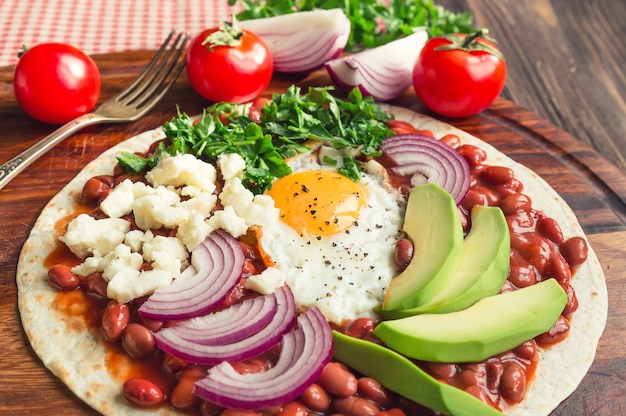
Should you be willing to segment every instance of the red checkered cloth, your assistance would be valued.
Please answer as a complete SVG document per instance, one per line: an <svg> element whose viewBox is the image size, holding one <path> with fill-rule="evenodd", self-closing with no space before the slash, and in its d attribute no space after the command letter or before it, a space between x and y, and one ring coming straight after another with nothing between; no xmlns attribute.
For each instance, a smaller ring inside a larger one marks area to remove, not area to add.
<svg viewBox="0 0 626 416"><path fill-rule="evenodd" d="M18 51L22 45L32 46L39 43L50 42L61 42L74 45L88 54L110 53L137 50L153 50L158 48L171 29L186 31L193 35L208 27L216 26L220 20L229 19L233 11L228 5L228 0L18 0L0 0L0 66L16 64Z"/></svg>

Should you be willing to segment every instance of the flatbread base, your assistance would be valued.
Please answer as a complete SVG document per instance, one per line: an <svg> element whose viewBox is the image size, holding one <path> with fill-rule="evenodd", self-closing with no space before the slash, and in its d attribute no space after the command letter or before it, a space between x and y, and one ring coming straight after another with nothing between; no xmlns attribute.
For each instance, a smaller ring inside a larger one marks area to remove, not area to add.
<svg viewBox="0 0 626 416"><path fill-rule="evenodd" d="M156 129L136 136L111 148L89 164L52 199L43 210L22 249L17 270L18 304L23 326L33 349L48 369L66 384L73 393L103 415L177 415L181 413L167 406L149 410L138 409L125 403L120 393L123 380L115 379L107 369L105 348L80 316L74 317L53 307L59 293L47 283L47 270L44 266L44 259L56 248L56 240L63 231L58 229L58 223L75 211L84 182L95 175L111 173L117 162L115 156L122 152L144 151L155 141L163 137L162 130ZM575 390L587 372L594 359L596 348L607 319L607 291L602 269L594 252L590 247L587 260L577 271L572 281L578 297L579 307L571 322L571 333L566 340L540 352L541 359L536 374L523 403L510 409L506 413L512 415L547 415ZM409 122L419 129L430 129L439 137L449 133L457 134L464 143L479 146L487 152L489 164L511 167L524 186L524 193L531 197L535 207L558 221L566 237L585 235L573 212L562 199L545 181L532 171L501 153L492 146L463 131L429 117L401 107L380 105L395 115L397 119Z"/></svg>

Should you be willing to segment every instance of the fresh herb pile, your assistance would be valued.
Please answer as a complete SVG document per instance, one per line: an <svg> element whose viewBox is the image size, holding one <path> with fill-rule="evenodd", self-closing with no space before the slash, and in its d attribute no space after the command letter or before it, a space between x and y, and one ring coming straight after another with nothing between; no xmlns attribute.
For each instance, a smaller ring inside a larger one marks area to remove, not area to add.
<svg viewBox="0 0 626 416"><path fill-rule="evenodd" d="M236 17L240 20L246 20L286 14L301 11L310 11L316 9L324 9L339 8L343 10L351 22L351 32L346 49L353 52L362 49L372 48L406 36L414 32L414 28L424 27L431 38L446 33L474 33L476 29L473 25L473 18L470 12L455 13L435 3L431 0L267 0L227 0L231 6L239 3L244 9Z"/></svg>
<svg viewBox="0 0 626 416"><path fill-rule="evenodd" d="M153 154L147 157L126 152L118 157L118 163L128 171L138 173L154 167L164 152L172 155L188 153L213 161L222 153L239 153L246 162L243 184L255 194L261 194L270 187L275 178L280 178L292 172L284 159L309 150L305 143L308 139L325 142L336 148L357 148L361 154L375 156L379 154L378 146L393 132L384 123L392 118L377 105L371 97L363 97L358 87L352 90L345 100L335 97L330 93L331 87L311 87L303 94L300 88L292 85L282 94L274 94L271 100L262 108L260 122L256 123L241 111L244 107L228 103L218 103L206 109L198 121L179 111L177 116L162 126L167 140L161 141ZM354 180L359 178L359 164L347 155L338 171Z"/></svg>

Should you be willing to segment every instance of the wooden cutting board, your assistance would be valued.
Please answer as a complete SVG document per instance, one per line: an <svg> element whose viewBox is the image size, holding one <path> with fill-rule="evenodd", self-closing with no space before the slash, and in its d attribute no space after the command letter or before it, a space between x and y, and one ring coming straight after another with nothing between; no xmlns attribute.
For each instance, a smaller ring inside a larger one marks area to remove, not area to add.
<svg viewBox="0 0 626 416"><path fill-rule="evenodd" d="M626 415L626 303L621 298L626 292L626 175L582 142L528 111L508 101L500 99L488 110L477 116L459 120L442 119L479 137L538 173L558 191L574 210L603 266L609 291L609 319L592 368L575 393L555 411L554 415ZM30 347L20 323L15 280L16 267L21 247L37 217L46 204L85 164L113 145L144 131L158 127L175 115L176 105L189 115L198 114L207 103L192 90L183 74L165 99L147 116L133 124L96 126L88 128L68 139L31 166L0 192L0 341L0 414L34 414L53 411L68 415L91 414L92 410L80 401L46 369ZM12 67L0 68L0 163L8 160L52 131L55 127L35 122L22 112L12 94ZM129 83L143 68L152 56L152 51L95 56L103 78L102 101L107 99ZM306 76L276 76L266 94L281 91L291 84L308 85L328 85L329 81L323 70ZM394 103L419 111L425 111L410 91Z"/></svg>

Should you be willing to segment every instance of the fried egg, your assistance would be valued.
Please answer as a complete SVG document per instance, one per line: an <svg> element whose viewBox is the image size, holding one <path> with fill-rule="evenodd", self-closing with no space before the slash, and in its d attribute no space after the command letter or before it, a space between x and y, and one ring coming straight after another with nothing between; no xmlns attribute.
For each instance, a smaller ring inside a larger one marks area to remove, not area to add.
<svg viewBox="0 0 626 416"><path fill-rule="evenodd" d="M402 199L385 181L382 167L374 162L368 164L369 169L364 169L359 181L353 181L336 171L336 167L330 167L319 162L324 152L318 149L288 161L293 173L275 181L268 193L273 199L276 207L280 210L279 221L269 226L264 226L260 243L263 250L284 273L286 282L293 291L297 303L301 309L317 306L329 321L339 324L346 320L362 317L376 317L371 309L382 301L385 289L391 280L398 272L393 256L403 220L404 210Z"/></svg>

